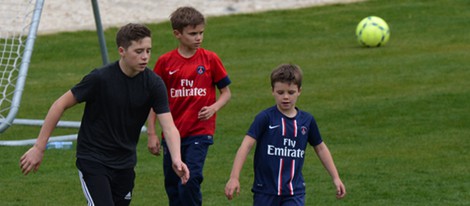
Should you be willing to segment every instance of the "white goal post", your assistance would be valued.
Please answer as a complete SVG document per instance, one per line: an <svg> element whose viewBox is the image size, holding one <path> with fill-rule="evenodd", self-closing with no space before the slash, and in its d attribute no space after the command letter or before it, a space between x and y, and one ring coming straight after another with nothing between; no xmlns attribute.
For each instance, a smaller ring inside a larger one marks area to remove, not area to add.
<svg viewBox="0 0 470 206"><path fill-rule="evenodd" d="M45 0L1 0L0 5L0 134L9 128L12 124L34 126L42 126L44 120L24 119L17 119L16 116L18 112L29 66L44 4ZM93 11L103 64L108 64L108 57L98 4L98 0L91 0ZM29 139L25 140L10 140L0 141L0 146L12 146L29 145L35 143L35 139ZM56 127L80 128L80 122L78 121L59 121ZM76 134L52 137L48 141L54 141L73 140L77 138ZM144 125L142 132L147 131Z"/></svg>
<svg viewBox="0 0 470 206"><path fill-rule="evenodd" d="M42 11L44 0L3 0L0 4L0 134L12 125L20 106L21 98L25 83L29 65Z"/></svg>
<svg viewBox="0 0 470 206"><path fill-rule="evenodd" d="M36 38L43 6L45 0L3 0L0 3L0 133L2 133L13 124L33 126L42 126L44 120L22 119L17 119L16 116L18 112L24 87L35 40ZM97 0L91 0L102 57L103 64L108 64L108 57L100 15ZM57 127L65 127L78 128L81 122L74 121L59 121Z"/></svg>

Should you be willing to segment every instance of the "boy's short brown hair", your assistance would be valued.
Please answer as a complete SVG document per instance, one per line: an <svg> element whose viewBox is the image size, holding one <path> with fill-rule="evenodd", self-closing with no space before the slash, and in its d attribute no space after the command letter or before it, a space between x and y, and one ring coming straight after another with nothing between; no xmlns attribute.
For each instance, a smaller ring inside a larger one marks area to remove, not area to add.
<svg viewBox="0 0 470 206"><path fill-rule="evenodd" d="M146 37L151 37L151 32L149 28L142 24L130 23L128 23L120 28L116 35L116 41L117 47L122 47L126 49L132 44L132 41L137 41L142 39Z"/></svg>
<svg viewBox="0 0 470 206"><path fill-rule="evenodd" d="M192 7L179 7L178 9L173 12L170 16L170 21L173 29L182 32L185 27L188 26L192 26L194 27L201 24L205 24L205 18L202 13L199 12L199 11Z"/></svg>
<svg viewBox="0 0 470 206"><path fill-rule="evenodd" d="M289 84L293 84L297 85L299 89L301 88L302 84L302 77L303 75L301 69L298 65L290 64L282 64L272 71L271 76L271 87L274 88L274 84L277 82L285 83Z"/></svg>

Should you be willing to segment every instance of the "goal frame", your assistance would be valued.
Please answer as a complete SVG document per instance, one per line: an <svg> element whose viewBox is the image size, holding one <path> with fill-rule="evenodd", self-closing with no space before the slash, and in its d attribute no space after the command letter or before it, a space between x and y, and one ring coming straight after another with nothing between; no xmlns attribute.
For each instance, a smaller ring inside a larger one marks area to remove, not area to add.
<svg viewBox="0 0 470 206"><path fill-rule="evenodd" d="M13 95L10 108L5 118L0 119L0 134L14 124L20 125L37 126L42 126L44 122L43 120L27 119L17 119L16 116L19 110L22 95L31 58L36 37L45 0L36 0L33 11L32 19L29 26L28 34L26 38L25 47L21 58L21 62L18 73L18 77L15 84L14 94ZM109 63L107 49L105 41L103 28L101 23L101 19L97 0L91 0L95 22L101 53L103 64ZM76 121L59 121L56 127L61 127L80 128L80 122ZM17 141L0 141L0 145L7 145L12 142L14 142L13 145L22 144ZM66 135L65 139L72 139L76 138L76 135ZM32 142L31 140L26 140L21 143L29 144ZM64 136L60 136L56 138L59 140L64 138ZM55 139L51 137L52 140Z"/></svg>
<svg viewBox="0 0 470 206"><path fill-rule="evenodd" d="M18 75L12 97L10 108L8 113L4 119L0 120L0 133L4 132L8 128L12 125L15 119L18 112L21 101L21 97L23 92L27 74L31 58L39 24L42 11L43 10L44 0L37 0L35 4L31 22L25 44L19 70Z"/></svg>

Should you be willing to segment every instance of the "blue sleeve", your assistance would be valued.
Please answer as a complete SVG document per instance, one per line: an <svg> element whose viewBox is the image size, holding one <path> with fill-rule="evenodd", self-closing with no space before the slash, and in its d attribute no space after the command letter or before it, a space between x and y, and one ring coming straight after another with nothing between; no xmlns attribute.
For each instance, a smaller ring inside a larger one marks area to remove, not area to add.
<svg viewBox="0 0 470 206"><path fill-rule="evenodd" d="M266 130L267 126L269 123L269 118L265 113L261 113L256 116L247 133L247 135L251 136L252 137L258 141L258 138L262 137Z"/></svg>
<svg viewBox="0 0 470 206"><path fill-rule="evenodd" d="M317 124L315 120L312 115L309 128L310 127L308 135L308 140L311 146L316 146L323 142L321 135L318 128Z"/></svg>
<svg viewBox="0 0 470 206"><path fill-rule="evenodd" d="M224 88L230 84L231 82L231 81L227 75L226 77L217 82L216 85L218 89Z"/></svg>

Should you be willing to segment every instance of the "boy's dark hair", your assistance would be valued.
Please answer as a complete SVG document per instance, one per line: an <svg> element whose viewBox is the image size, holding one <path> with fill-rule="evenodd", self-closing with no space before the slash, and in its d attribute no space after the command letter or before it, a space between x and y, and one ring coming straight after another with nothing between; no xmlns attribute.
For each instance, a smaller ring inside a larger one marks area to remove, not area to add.
<svg viewBox="0 0 470 206"><path fill-rule="evenodd" d="M130 23L125 25L120 28L116 35L116 41L117 47L122 47L126 50L132 43L132 41L137 41L142 39L146 37L151 37L151 31L144 25L142 24Z"/></svg>
<svg viewBox="0 0 470 206"><path fill-rule="evenodd" d="M205 19L202 13L199 12L199 11L192 7L180 7L174 11L170 16L170 19L171 25L174 30L178 30L181 33L186 26L191 26L196 27L196 26L201 24L205 24Z"/></svg>
<svg viewBox="0 0 470 206"><path fill-rule="evenodd" d="M288 85L293 84L297 85L300 90L302 83L302 74L303 76L301 69L298 65L290 64L282 64L272 71L271 76L271 87L274 88L274 84L277 82L285 83L290 84Z"/></svg>

